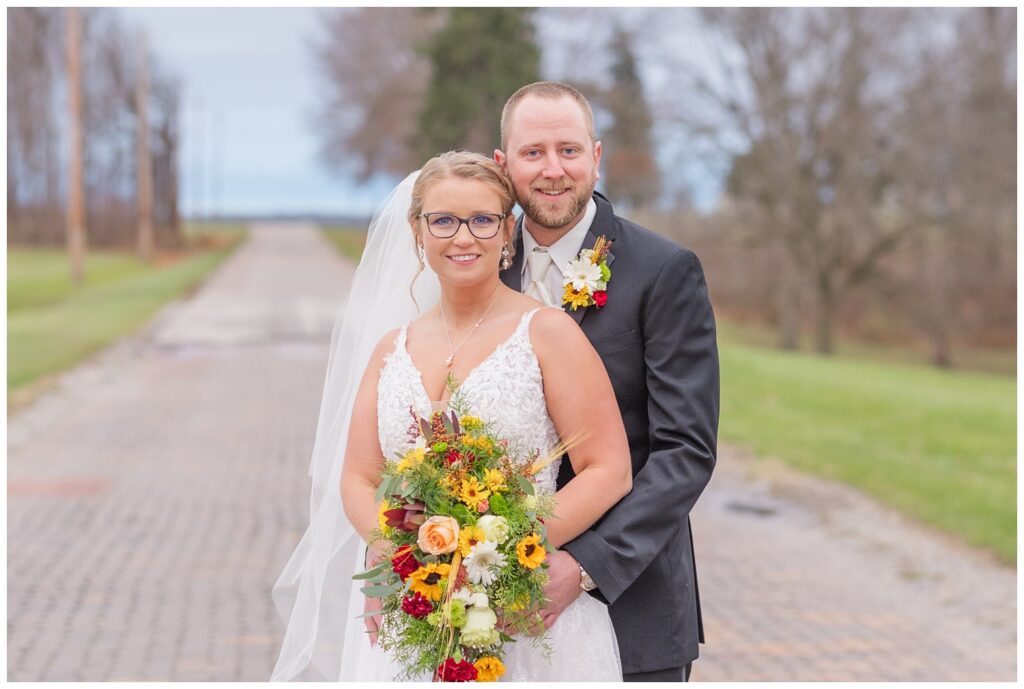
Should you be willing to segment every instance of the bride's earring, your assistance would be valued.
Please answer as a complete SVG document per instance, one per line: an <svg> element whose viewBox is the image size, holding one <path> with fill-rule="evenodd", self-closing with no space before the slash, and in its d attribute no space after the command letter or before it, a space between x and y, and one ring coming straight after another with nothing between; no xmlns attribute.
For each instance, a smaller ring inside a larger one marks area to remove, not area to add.
<svg viewBox="0 0 1024 689"><path fill-rule="evenodd" d="M424 248L422 244L417 244L417 257L420 264L421 268L425 265L425 255Z"/></svg>
<svg viewBox="0 0 1024 689"><path fill-rule="evenodd" d="M508 269L511 265L510 253L507 244L503 246L501 254L500 268L504 270Z"/></svg>

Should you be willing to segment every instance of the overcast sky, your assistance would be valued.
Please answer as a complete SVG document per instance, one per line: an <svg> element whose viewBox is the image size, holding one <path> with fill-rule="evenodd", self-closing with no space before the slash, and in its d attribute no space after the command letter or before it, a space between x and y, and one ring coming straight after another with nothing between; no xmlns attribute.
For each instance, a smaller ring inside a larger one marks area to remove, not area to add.
<svg viewBox="0 0 1024 689"><path fill-rule="evenodd" d="M268 8L119 8L128 28L143 28L161 64L184 79L181 167L184 213L243 214L300 213L369 215L392 185L384 180L364 187L330 173L317 159L318 140L311 119L319 83L310 44L329 8L274 9ZM565 46L566 50L545 50L544 72L573 75L558 62L580 59L567 36L573 35L547 16L537 38L546 45ZM596 10L597 30L607 26L604 12L621 12L623 22L644 21L643 10ZM674 45L686 45L675 26L671 32ZM577 38L594 42L591 28ZM590 60L585 69L599 71ZM667 161L678 170L678 158ZM680 18L689 13L680 9Z"/></svg>

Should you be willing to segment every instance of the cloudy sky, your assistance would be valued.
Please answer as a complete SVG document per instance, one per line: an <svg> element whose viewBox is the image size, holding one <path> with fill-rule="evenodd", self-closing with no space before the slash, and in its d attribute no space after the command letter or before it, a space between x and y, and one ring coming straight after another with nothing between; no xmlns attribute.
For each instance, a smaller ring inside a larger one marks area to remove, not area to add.
<svg viewBox="0 0 1024 689"><path fill-rule="evenodd" d="M369 215L391 187L389 180L362 186L328 172L317 159L318 139L310 117L317 103L318 75L310 45L329 9L219 8L119 8L127 29L143 29L160 63L184 79L184 95L181 169L184 211L188 214L247 214L301 213ZM584 32L557 26L557 14L546 14L537 39L546 45L543 73L571 77L580 69L600 72L591 61L580 65L579 46L596 41L593 32L609 27L607 10L594 10L594 25ZM644 21L643 11L620 10L616 16L624 23ZM677 27L672 27L670 39L675 46L684 45ZM575 34L582 43L577 46L568 38ZM677 157L666 161L669 167L679 164ZM676 15L685 19L686 9Z"/></svg>
<svg viewBox="0 0 1024 689"><path fill-rule="evenodd" d="M317 77L309 44L326 9L277 9L121 8L127 26L142 28L161 63L184 79L182 175L183 205L186 213L260 214L301 212L369 214L386 191L381 184L362 188L329 174L316 159L317 138L309 119L316 101Z"/></svg>

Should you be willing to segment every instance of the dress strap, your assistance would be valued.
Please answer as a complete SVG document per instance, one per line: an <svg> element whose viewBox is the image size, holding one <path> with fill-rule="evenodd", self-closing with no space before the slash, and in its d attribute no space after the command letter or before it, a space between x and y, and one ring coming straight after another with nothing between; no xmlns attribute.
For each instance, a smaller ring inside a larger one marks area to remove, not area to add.
<svg viewBox="0 0 1024 689"><path fill-rule="evenodd" d="M538 307L523 314L519 324L517 327L516 332L527 331L529 327L529 324L535 314L545 307Z"/></svg>

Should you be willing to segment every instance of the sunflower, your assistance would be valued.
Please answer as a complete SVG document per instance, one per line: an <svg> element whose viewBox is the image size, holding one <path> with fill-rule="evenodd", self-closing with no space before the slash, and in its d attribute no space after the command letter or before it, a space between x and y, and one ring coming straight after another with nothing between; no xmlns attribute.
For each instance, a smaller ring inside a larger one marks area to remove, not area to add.
<svg viewBox="0 0 1024 689"><path fill-rule="evenodd" d="M533 533L523 538L516 546L517 560L525 567L532 570L540 566L546 560L546 552L544 548L540 543L541 539L539 535Z"/></svg>
<svg viewBox="0 0 1024 689"><path fill-rule="evenodd" d="M473 545L477 543L485 540L485 535L482 529L476 526L465 526L460 529L459 536L459 551L463 558L468 556Z"/></svg>
<svg viewBox="0 0 1024 689"><path fill-rule="evenodd" d="M418 593L429 600L436 601L440 599L442 594L441 580L450 574L451 564L430 563L422 566L410 575L410 591Z"/></svg>
<svg viewBox="0 0 1024 689"><path fill-rule="evenodd" d="M480 503L488 498L492 492L483 485L481 485L475 477L471 477L462 481L459 491L459 497L467 506L476 511Z"/></svg>
<svg viewBox="0 0 1024 689"><path fill-rule="evenodd" d="M384 499L380 504L378 515L378 522L381 532L387 535L391 529L387 524L387 519L385 512L393 508L388 499Z"/></svg>
<svg viewBox="0 0 1024 689"><path fill-rule="evenodd" d="M505 667L501 660L493 656L483 656L473 664L477 671L477 680L481 682L490 682L497 681L505 672Z"/></svg>

